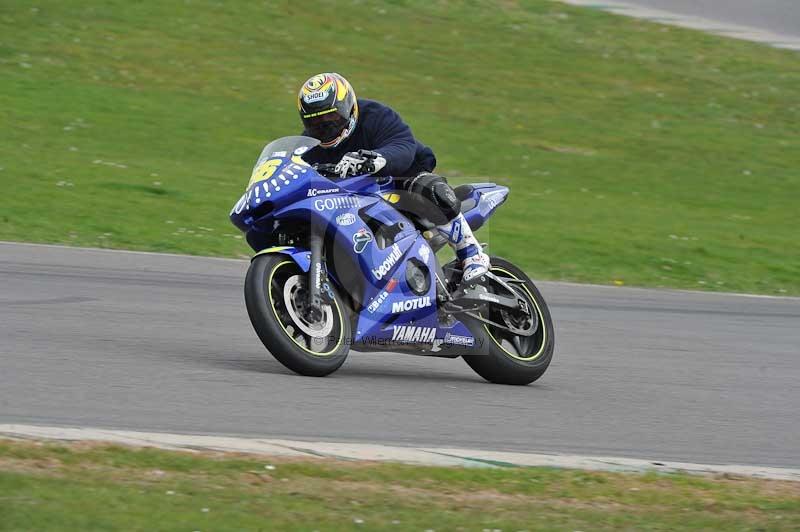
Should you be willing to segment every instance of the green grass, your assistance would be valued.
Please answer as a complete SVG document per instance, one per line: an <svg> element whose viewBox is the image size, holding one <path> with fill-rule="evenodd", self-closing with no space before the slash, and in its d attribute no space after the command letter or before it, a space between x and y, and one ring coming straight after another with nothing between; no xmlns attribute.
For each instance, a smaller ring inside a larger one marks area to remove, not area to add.
<svg viewBox="0 0 800 532"><path fill-rule="evenodd" d="M226 217L247 181L253 161L266 141L300 130L294 100L298 85L314 72L333 70L348 76L359 95L389 102L411 123L417 136L435 149L440 162L438 170L458 182L489 179L512 186L512 197L481 236L493 251L522 265L536 278L800 295L800 252L798 248L800 181L800 56L794 53L539 0L498 2L395 1L391 2L272 2L43 0L34 5L7 1L0 8L0 239L229 256L246 256L249 250Z"/></svg>
<svg viewBox="0 0 800 532"><path fill-rule="evenodd" d="M594 530L629 529L670 530L693 529L742 530L796 530L800 525L800 483L746 479L694 477L685 475L599 473L541 468L493 469L463 469L316 460L279 460L263 457L183 453L88 444L62 445L0 441L0 530L411 530Z"/></svg>

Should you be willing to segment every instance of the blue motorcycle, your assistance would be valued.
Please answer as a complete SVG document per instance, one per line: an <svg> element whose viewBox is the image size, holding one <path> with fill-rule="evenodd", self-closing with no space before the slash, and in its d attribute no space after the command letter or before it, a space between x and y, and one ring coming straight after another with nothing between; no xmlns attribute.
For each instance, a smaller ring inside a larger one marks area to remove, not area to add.
<svg viewBox="0 0 800 532"><path fill-rule="evenodd" d="M267 350L286 367L302 375L325 376L340 368L350 351L392 351L452 358L461 357L487 381L508 384L528 384L539 378L547 369L554 351L554 330L549 310L539 290L522 270L502 258L492 257L492 270L475 284L462 287L460 262L452 261L441 266L435 253L447 243L424 215L400 210L401 196L390 181L364 175L341 179L335 176L331 165L310 166L302 157L320 143L316 139L300 136L279 138L266 146L257 161L245 192L230 212L230 221L245 233L248 244L255 250L245 281L245 301L252 325ZM488 183L457 186L455 190L466 219L473 230L479 229L507 198L509 188Z"/></svg>

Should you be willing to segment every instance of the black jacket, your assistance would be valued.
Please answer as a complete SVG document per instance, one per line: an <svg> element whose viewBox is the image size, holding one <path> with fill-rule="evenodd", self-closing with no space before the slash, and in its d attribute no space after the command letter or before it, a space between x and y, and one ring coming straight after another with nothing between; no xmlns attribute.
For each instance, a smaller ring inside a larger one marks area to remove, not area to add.
<svg viewBox="0 0 800 532"><path fill-rule="evenodd" d="M376 176L412 177L423 171L432 171L436 165L436 159L432 150L415 139L409 127L393 109L376 101L365 99L358 99L359 117L353 133L338 146L331 148L317 147L302 157L311 164L320 163L338 163L345 153L366 149L376 151L386 159L386 165Z"/></svg>

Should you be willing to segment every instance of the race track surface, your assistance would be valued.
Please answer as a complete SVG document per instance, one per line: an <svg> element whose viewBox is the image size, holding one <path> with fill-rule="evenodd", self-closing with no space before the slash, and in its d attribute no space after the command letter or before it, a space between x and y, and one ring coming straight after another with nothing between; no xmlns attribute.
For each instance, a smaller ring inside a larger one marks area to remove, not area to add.
<svg viewBox="0 0 800 532"><path fill-rule="evenodd" d="M697 16L711 20L756 28L792 36L800 36L800 1L796 0L620 0L625 3L640 6L660 9L678 14Z"/></svg>
<svg viewBox="0 0 800 532"><path fill-rule="evenodd" d="M556 320L556 356L542 380L527 387L491 386L460 361L390 354L353 354L339 372L325 379L297 377L268 356L249 325L241 288L248 262L240 261L0 243L0 423L82 426L154 431L260 436L616 456L711 463L797 467L800 436L800 300L540 283Z"/></svg>

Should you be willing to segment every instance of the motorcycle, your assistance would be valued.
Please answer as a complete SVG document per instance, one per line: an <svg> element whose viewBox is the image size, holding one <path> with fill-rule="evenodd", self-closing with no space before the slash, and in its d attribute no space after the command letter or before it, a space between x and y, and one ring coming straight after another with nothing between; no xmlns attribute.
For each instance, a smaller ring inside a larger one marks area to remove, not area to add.
<svg viewBox="0 0 800 532"><path fill-rule="evenodd" d="M333 165L309 165L302 156L319 145L318 139L294 135L269 142L258 158L245 192L230 212L230 221L243 232L255 252L246 275L244 293L248 314L256 333L269 352L286 367L304 376L325 376L339 369L350 351L392 351L451 358L462 357L473 370L492 383L526 385L543 376L554 354L554 330L549 310L539 290L522 270L501 257L491 257L492 269L477 283L463 287L460 261L440 264L436 253L448 242L423 215L397 210L400 195L390 181L367 174L343 178L334 175ZM507 199L509 188L491 183L478 183L454 188L471 229L478 230Z"/></svg>

